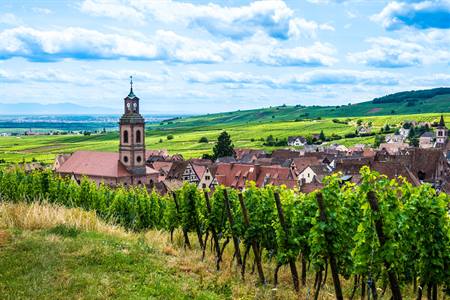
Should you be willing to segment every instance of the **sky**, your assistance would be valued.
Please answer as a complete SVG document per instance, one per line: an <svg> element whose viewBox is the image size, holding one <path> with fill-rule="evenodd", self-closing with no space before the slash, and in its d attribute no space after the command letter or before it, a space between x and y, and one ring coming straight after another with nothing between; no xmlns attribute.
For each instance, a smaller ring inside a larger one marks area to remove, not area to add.
<svg viewBox="0 0 450 300"><path fill-rule="evenodd" d="M197 114L282 105L338 105L365 101L394 92L446 86L450 86L450 0L421 1L345 0L248 1L232 0L215 1L133 0L87 0L65 1L59 0L33 1L1 0L0 5L0 88L3 94L0 103L39 103L44 104L68 102L86 106L98 106L121 110L123 101L129 90L129 75L133 76L135 94L140 97L142 109L147 113Z"/></svg>

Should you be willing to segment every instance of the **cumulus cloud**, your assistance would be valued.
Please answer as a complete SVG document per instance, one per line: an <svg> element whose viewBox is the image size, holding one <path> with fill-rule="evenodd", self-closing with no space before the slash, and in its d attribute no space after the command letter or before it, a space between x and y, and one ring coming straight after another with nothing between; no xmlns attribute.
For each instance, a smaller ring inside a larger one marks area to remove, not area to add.
<svg viewBox="0 0 450 300"><path fill-rule="evenodd" d="M399 82L397 75L388 72L368 71L359 71L343 69L344 70L322 70L310 71L302 74L294 75L288 75L280 77L274 77L266 75L257 75L239 72L220 71L204 73L196 72L189 72L184 76L185 80L192 83L215 84L231 84L254 85L260 85L278 89L303 89L307 86L314 85L355 85L359 84L363 85L386 86L397 85Z"/></svg>
<svg viewBox="0 0 450 300"><path fill-rule="evenodd" d="M414 66L437 63L450 63L449 38L442 32L431 31L426 34L420 34L402 39L396 39L385 37L370 38L366 41L371 44L371 48L362 52L350 53L348 56L350 61L357 63L361 63L370 66L384 68L398 68Z"/></svg>
<svg viewBox="0 0 450 300"><path fill-rule="evenodd" d="M450 1L446 0L437 0L433 1L420 1L398 2L396 1L388 3L381 12L373 16L372 19L382 24L383 27L388 30L397 30L404 27L411 27L420 29L439 28L443 29L450 28Z"/></svg>
<svg viewBox="0 0 450 300"><path fill-rule="evenodd" d="M23 57L32 61L55 61L68 58L79 59L118 59L122 58L134 60L161 60L171 62L200 63L212 63L222 61L221 57L214 53L213 43L199 41L179 36L170 31L158 31L153 40L140 40L117 34L106 34L93 30L71 27L58 31L41 31L27 27L18 27L0 32L0 59L6 59L14 57ZM195 49L203 49L198 51Z"/></svg>
<svg viewBox="0 0 450 300"><path fill-rule="evenodd" d="M255 37L245 44L231 41L219 42L188 38L166 30L158 30L152 38L129 36L117 33L107 34L97 31L74 27L70 27L57 31L42 31L27 27L19 27L0 31L0 59L8 59L14 57L22 57L32 61L56 61L64 59L92 60L99 59L155 60L171 63L218 63L226 61L235 62L247 62L278 66L292 65L297 66L320 66L333 64L337 60L333 57L334 49L330 46L317 43L309 47L298 47L291 49L282 48L276 39Z"/></svg>
<svg viewBox="0 0 450 300"><path fill-rule="evenodd" d="M206 5L195 4L168 0L153 1L131 0L124 1L100 0L85 0L79 8L84 12L98 16L105 16L119 19L136 20L143 23L150 16L162 22L178 22L187 26L201 28L213 35L225 37L237 40L250 37L257 31L263 31L273 38L285 40L291 37L303 35L312 36L319 30L334 30L333 26L326 24L319 24L313 21L295 17L293 10L288 7L284 1L255 1L247 5L230 7L210 3Z"/></svg>

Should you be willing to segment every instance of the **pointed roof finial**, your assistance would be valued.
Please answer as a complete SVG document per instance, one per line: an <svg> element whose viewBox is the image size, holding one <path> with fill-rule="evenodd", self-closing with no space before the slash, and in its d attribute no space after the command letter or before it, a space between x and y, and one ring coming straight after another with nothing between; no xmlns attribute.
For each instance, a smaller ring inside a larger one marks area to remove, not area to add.
<svg viewBox="0 0 450 300"><path fill-rule="evenodd" d="M135 96L133 92L133 78L134 77L130 76L130 91L128 97L129 98L134 98Z"/></svg>

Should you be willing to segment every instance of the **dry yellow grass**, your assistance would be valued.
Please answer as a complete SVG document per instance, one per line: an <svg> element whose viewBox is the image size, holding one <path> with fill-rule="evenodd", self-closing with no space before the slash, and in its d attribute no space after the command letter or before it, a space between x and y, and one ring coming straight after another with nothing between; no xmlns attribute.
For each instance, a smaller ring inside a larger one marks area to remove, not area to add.
<svg viewBox="0 0 450 300"><path fill-rule="evenodd" d="M105 223L98 218L94 212L88 212L78 208L68 208L52 204L44 203L33 203L29 204L25 203L10 203L0 202L0 228L18 228L26 230L49 229L59 225L68 225L84 231L95 231L103 233L126 237L130 235L123 228Z"/></svg>

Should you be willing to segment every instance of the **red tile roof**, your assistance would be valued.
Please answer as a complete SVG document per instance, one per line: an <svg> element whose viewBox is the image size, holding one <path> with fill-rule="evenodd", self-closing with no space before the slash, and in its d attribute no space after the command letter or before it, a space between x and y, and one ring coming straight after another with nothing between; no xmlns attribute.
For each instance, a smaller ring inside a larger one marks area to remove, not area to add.
<svg viewBox="0 0 450 300"><path fill-rule="evenodd" d="M70 156L56 172L62 174L67 174L84 175L94 177L118 178L131 176L123 164L119 160L119 152L107 152L85 151L76 151ZM146 167L146 174L156 174L159 172L149 167Z"/></svg>
<svg viewBox="0 0 450 300"><path fill-rule="evenodd" d="M119 153L115 152L106 152L84 151L75 151L64 163L57 171L58 173L104 177L110 177L114 178L131 176L131 175L119 160Z"/></svg>

